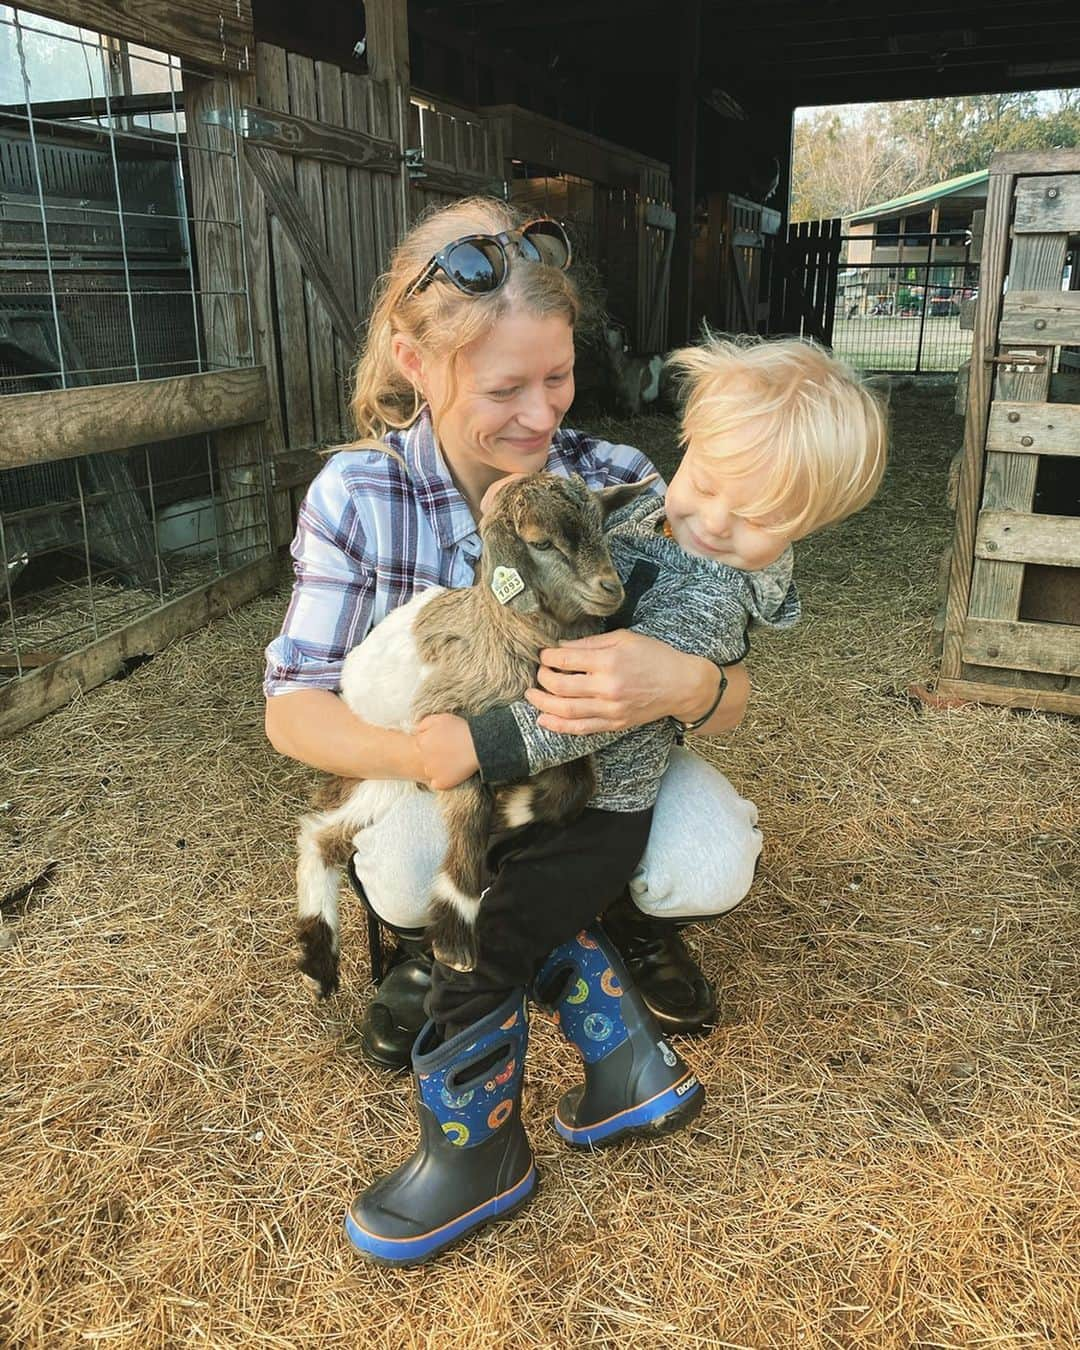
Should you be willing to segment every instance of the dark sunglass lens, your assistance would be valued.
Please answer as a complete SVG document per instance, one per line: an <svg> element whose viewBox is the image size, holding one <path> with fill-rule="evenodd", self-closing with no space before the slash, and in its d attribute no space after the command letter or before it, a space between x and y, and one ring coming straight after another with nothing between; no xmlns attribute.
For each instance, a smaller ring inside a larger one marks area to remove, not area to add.
<svg viewBox="0 0 1080 1350"><path fill-rule="evenodd" d="M496 243L476 240L470 240L458 244L449 250L446 259L446 271L451 280L461 289L470 293L479 294L494 290L502 283L505 267L504 255Z"/></svg>
<svg viewBox="0 0 1080 1350"><path fill-rule="evenodd" d="M561 226L555 221L538 221L527 226L522 236L522 252L524 256L554 267L565 268L569 260L569 248L565 234Z"/></svg>

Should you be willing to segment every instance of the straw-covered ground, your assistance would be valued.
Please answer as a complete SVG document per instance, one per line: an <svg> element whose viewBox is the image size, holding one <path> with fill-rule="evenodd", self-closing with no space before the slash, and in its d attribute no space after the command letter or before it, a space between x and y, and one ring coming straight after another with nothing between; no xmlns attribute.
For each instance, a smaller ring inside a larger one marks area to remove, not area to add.
<svg viewBox="0 0 1080 1350"><path fill-rule="evenodd" d="M525 1107L544 1182L531 1207L423 1272L386 1271L361 1264L343 1238L340 1219L349 1197L413 1146L407 1082L375 1074L357 1056L355 1029L368 994L361 919L348 913L343 994L315 1009L291 971L292 830L314 775L276 758L261 738L260 651L280 621L286 590L253 604L0 747L0 893L57 862L49 880L7 910L0 973L0 1347L557 1347L1073 1347L1080 1345L1076 999L1080 870L1080 730L1074 720L993 708L925 709L904 692L927 674L937 559L947 539L944 475L960 432L946 392L905 391L894 397L895 451L886 491L865 514L799 550L806 621L790 635L755 642L753 708L737 736L706 751L759 806L768 844L757 884L739 910L691 939L722 992L722 1023L710 1038L683 1045L709 1088L706 1110L690 1130L661 1142L584 1157L565 1150L548 1125L554 1103L577 1070L550 1026L535 1019ZM647 449L671 451L672 423L648 418L618 430Z"/></svg>

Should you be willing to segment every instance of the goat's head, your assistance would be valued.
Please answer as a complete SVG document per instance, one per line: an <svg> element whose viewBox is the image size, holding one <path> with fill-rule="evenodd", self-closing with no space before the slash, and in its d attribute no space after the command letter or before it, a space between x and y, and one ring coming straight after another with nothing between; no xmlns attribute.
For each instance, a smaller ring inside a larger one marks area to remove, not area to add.
<svg viewBox="0 0 1080 1350"><path fill-rule="evenodd" d="M512 480L499 492L483 520L480 531L484 544L481 584L492 590L506 573L497 569L513 569L524 586L506 601L521 613L548 612L559 624L570 624L586 616L605 616L615 612L623 602L623 588L613 566L602 529L607 515L655 481L652 476L641 482L591 491L580 477L538 473Z"/></svg>

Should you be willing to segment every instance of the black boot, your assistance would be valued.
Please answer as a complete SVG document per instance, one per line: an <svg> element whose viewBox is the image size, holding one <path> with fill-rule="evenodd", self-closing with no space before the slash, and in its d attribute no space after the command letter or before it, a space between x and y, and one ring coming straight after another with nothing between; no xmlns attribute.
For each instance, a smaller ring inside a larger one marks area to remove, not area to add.
<svg viewBox="0 0 1080 1350"><path fill-rule="evenodd" d="M599 926L594 926L554 951L544 963L532 986L537 1002L554 1012L564 1037L579 1050L584 1066L584 1083L565 1094L557 1106L554 1122L557 1132L569 1145L581 1148L611 1145L631 1135L651 1137L682 1128L698 1114L704 1102L704 1090L694 1074L665 1040L660 1028L633 986L616 950Z"/></svg>
<svg viewBox="0 0 1080 1350"><path fill-rule="evenodd" d="M402 1071L408 1068L414 1043L426 1020L425 1001L431 987L432 953L423 940L423 930L392 929L397 938L397 944L384 967L381 932L383 926L389 927L373 909L350 857L346 871L351 885L367 912L372 978L376 986L376 994L365 1010L360 1026L360 1049L365 1058L377 1067L393 1071Z"/></svg>
<svg viewBox="0 0 1080 1350"><path fill-rule="evenodd" d="M363 1015L360 1026L360 1047L365 1058L378 1067L401 1072L409 1066L413 1045L426 1020L424 1004L431 987L433 957L422 941L399 938L397 947L390 959L389 968Z"/></svg>
<svg viewBox="0 0 1080 1350"><path fill-rule="evenodd" d="M531 1150L520 1119L521 1090L528 1031L523 991L518 990L492 1013L440 1045L434 1023L426 1024L412 1053L421 1139L416 1150L398 1169L356 1197L345 1220L350 1241L368 1259L389 1265L418 1265L433 1258L466 1234L521 1207L536 1190L537 1178Z"/></svg>
<svg viewBox="0 0 1080 1350"><path fill-rule="evenodd" d="M717 1009L714 992L682 940L679 930L684 925L678 920L658 919L642 913L626 892L602 915L604 929L622 956L635 987L665 1032L672 1034L704 1033L714 1023Z"/></svg>

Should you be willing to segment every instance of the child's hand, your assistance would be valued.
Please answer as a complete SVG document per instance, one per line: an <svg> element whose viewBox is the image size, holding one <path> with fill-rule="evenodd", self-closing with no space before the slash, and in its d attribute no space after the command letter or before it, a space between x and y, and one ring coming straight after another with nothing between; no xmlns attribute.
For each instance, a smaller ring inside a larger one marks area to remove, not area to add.
<svg viewBox="0 0 1080 1350"><path fill-rule="evenodd" d="M434 790L447 790L460 784L479 771L479 767L468 722L454 714L434 714L423 718L416 728L414 736L423 766L423 780Z"/></svg>

